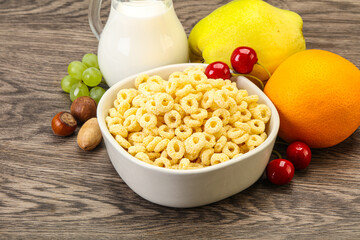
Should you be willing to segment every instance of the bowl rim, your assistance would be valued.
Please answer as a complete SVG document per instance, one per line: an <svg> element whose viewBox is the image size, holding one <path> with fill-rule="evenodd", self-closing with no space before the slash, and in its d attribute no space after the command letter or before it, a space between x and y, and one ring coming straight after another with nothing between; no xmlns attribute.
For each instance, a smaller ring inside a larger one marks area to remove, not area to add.
<svg viewBox="0 0 360 240"><path fill-rule="evenodd" d="M97 109L97 118L103 137L107 139L110 144L125 158L135 164L153 171L157 171L161 173L179 175L189 175L206 173L216 171L220 169L225 168L242 161L262 151L269 146L274 139L276 139L279 130L280 120L278 112L275 106L262 90L258 88L255 84L245 77L240 76L235 79L241 78L246 81L255 88L257 92L256 94L262 99L267 101L267 105L270 107L272 114L270 119L274 121L273 129L267 137L267 138L264 142L254 149L242 155L220 164L203 168L187 170L179 169L173 169L163 168L151 165L136 158L123 148L119 144L111 134L106 125L105 118L102 117L104 114L102 110L106 100L105 100L112 92L120 90L122 85L134 80L140 74L155 74L156 71L162 71L169 68L181 68L201 65L205 67L209 64L199 63L182 63L178 64L174 64L166 65L141 72L127 77L121 80L109 88L104 94L100 100Z"/></svg>

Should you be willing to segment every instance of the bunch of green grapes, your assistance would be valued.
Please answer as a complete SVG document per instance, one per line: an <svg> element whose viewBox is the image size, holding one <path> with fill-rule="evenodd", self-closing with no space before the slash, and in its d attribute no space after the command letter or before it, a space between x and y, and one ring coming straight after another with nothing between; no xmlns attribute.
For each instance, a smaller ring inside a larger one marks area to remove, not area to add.
<svg viewBox="0 0 360 240"><path fill-rule="evenodd" d="M89 96L96 101L97 105L102 96L106 91L102 86L98 86L102 81L102 74L99 68L97 55L90 53L83 55L82 61L75 61L71 62L68 66L68 75L64 77L61 81L61 87L66 93L70 93L70 98L73 102L76 98L83 96Z"/></svg>

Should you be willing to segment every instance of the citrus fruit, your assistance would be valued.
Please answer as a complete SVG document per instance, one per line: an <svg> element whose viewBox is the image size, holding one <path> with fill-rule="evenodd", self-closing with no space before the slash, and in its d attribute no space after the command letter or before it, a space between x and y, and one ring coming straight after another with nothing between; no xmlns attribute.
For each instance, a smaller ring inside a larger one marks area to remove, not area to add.
<svg viewBox="0 0 360 240"><path fill-rule="evenodd" d="M264 91L276 106L280 116L280 125L279 136L287 142L302 141L314 148L322 148L334 146L349 137L360 126L360 71L356 66L344 58L336 54L327 51L314 49L300 52L294 54L281 63L267 83L265 87Z"/></svg>

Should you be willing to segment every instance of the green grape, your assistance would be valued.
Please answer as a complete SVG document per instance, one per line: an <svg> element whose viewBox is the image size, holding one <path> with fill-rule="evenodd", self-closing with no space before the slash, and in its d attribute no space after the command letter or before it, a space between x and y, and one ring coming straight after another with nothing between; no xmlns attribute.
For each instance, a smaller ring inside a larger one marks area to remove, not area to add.
<svg viewBox="0 0 360 240"><path fill-rule="evenodd" d="M86 65L79 61L72 61L68 66L68 72L70 76L76 79L81 80L83 72L87 69Z"/></svg>
<svg viewBox="0 0 360 240"><path fill-rule="evenodd" d="M88 68L83 72L82 77L83 82L88 86L91 87L97 86L101 81L102 79L102 75L99 69L98 69L94 67L89 67L91 68Z"/></svg>
<svg viewBox="0 0 360 240"><path fill-rule="evenodd" d="M72 86L73 85L80 82L81 81L73 78L69 75L65 76L61 81L61 87L64 92L69 93Z"/></svg>
<svg viewBox="0 0 360 240"><path fill-rule="evenodd" d="M94 67L99 69L98 60L97 56L96 55L92 53L87 53L89 54L85 54L82 59L82 63L86 65L88 67Z"/></svg>
<svg viewBox="0 0 360 240"><path fill-rule="evenodd" d="M78 83L73 85L70 90L70 97L71 101L73 101L77 98L83 96L89 96L89 90L87 86L84 83L80 82Z"/></svg>
<svg viewBox="0 0 360 240"><path fill-rule="evenodd" d="M98 104L101 98L105 92L106 90L101 87L98 86L93 88L90 91L90 97L95 100L96 103Z"/></svg>

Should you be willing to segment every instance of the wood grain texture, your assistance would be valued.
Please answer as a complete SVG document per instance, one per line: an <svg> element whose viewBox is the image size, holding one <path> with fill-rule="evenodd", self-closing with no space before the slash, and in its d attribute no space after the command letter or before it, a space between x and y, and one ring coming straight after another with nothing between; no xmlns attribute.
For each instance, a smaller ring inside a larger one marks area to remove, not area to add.
<svg viewBox="0 0 360 240"><path fill-rule="evenodd" d="M109 160L103 143L92 152L84 152L76 146L76 136L65 138L53 136L50 125L51 119L57 112L69 109L71 103L67 94L63 93L60 87L60 79L65 76L68 63L81 58L83 54L97 51L97 41L91 32L87 20L88 2L64 0L23 0L19 1L3 0L0 4L0 206L0 239L184 239L360 239L360 129L349 138L335 147L313 151L313 161L307 171L297 172L291 184L284 186L272 186L264 177L248 189L227 199L204 207L188 209L176 209L163 207L150 203L133 193L117 174ZM304 21L304 33L308 48L320 48L340 54L360 68L360 0L268 0L275 6L294 11L300 14ZM224 0L191 1L174 0L175 9L187 33L202 18L218 7L228 2ZM102 17L106 21L110 4L109 0L103 2ZM285 146L277 144L275 149L284 154Z"/></svg>

